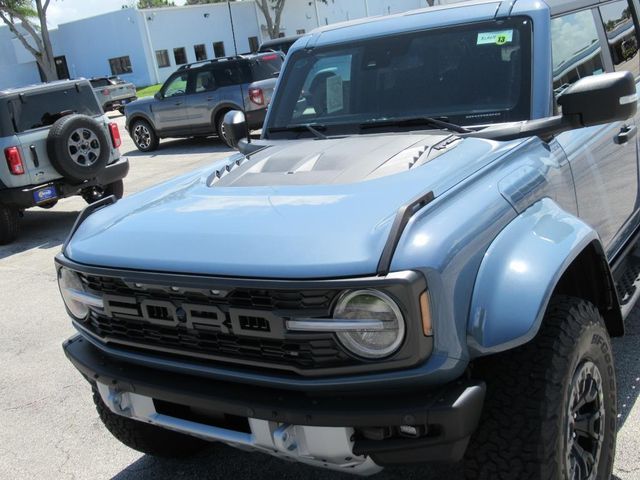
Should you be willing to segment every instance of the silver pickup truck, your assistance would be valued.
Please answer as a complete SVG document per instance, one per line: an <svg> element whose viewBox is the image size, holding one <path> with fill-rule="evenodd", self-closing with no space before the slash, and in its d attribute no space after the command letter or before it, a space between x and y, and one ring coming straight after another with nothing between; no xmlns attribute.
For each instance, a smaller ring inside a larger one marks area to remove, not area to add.
<svg viewBox="0 0 640 480"><path fill-rule="evenodd" d="M105 112L115 110L124 113L124 106L129 103L137 99L135 84L125 82L117 77L95 77L89 80L102 107Z"/></svg>

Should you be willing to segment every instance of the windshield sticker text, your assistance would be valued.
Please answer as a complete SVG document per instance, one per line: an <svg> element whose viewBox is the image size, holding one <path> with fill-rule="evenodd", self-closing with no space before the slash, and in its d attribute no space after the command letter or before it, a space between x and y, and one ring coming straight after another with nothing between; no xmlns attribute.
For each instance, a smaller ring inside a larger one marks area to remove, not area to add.
<svg viewBox="0 0 640 480"><path fill-rule="evenodd" d="M490 44L503 45L512 42L513 38L513 30L505 30L501 31L487 32L482 32L478 33L477 41L476 44L479 45Z"/></svg>

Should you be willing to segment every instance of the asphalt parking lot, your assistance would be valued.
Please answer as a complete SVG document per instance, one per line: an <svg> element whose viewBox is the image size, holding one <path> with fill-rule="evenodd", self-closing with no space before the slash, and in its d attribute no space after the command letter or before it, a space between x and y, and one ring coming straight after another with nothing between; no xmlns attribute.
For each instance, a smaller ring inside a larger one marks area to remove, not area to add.
<svg viewBox="0 0 640 480"><path fill-rule="evenodd" d="M94 409L88 385L65 358L61 348L62 341L73 333L57 289L53 260L78 213L86 204L81 198L62 200L53 210L26 211L21 238L13 245L0 247L0 289L3 314L0 320L0 479L115 479L119 480L158 479L345 479L354 477L326 472L288 463L260 454L240 452L225 446L215 445L194 459L186 461L163 461L142 455L119 444L102 426ZM640 479L640 329L640 310L636 309L627 325L629 336L614 341L618 380L619 406L619 431L615 477L622 480ZM123 128L124 118L114 113L113 118L120 124L123 140L122 153L131 159L131 172L125 182L125 194L131 194L226 155L230 152L216 138L163 141L159 150L151 154L139 154ZM455 480L461 478L460 466L423 466L388 470L376 477L381 480L400 479L440 479Z"/></svg>

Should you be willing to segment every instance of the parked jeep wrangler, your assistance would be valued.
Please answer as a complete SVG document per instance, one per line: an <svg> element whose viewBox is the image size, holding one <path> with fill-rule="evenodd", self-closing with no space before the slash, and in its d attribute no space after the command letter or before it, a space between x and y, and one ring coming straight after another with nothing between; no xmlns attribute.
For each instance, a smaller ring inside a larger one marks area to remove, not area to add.
<svg viewBox="0 0 640 480"><path fill-rule="evenodd" d="M19 217L24 210L31 207L51 208L62 198L80 194L89 203L111 195L121 198L123 194L123 178L127 175L129 167L127 159L121 159L118 149L121 141L117 125L109 122L97 101L88 80L73 80L56 82L8 90L0 90L0 148L4 153L5 162L0 164L0 244L10 243L17 237L19 229Z"/></svg>
<svg viewBox="0 0 640 480"><path fill-rule="evenodd" d="M224 126L240 153L115 204L109 198L88 207L56 261L61 293L78 334L64 343L65 354L90 383L101 420L125 444L152 455L188 455L214 441L340 471L370 475L391 464L463 459L469 479L609 479L613 467L616 436L616 383L610 338L624 334L624 321L640 296L638 250L640 215L636 126L638 59L617 55L625 38L638 35L636 1L489 1L434 8L319 29L297 42L286 60L260 140L249 141L242 112L227 113Z"/></svg>

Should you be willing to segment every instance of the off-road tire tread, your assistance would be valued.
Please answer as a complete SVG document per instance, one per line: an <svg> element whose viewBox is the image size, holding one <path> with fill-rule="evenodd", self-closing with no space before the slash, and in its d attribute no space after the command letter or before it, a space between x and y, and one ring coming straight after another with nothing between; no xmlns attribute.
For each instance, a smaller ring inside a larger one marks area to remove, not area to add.
<svg viewBox="0 0 640 480"><path fill-rule="evenodd" d="M465 459L465 478L477 480L510 480L559 479L563 473L559 471L555 447L559 442L558 434L563 430L556 426L560 419L555 406L563 404L563 389L573 372L569 372L571 355L582 332L592 325L601 330L603 338L609 339L602 317L594 305L584 300L566 296L554 296L550 302L541 328L534 340L514 350L482 359L476 367L475 374L487 381L487 396L479 428L471 440ZM604 451L602 461L606 459Z"/></svg>
<svg viewBox="0 0 640 480"><path fill-rule="evenodd" d="M102 422L113 436L126 446L146 454L153 456L167 458L184 458L192 456L212 444L203 440L118 415L112 412L103 402L98 392L94 388L93 398L97 411Z"/></svg>
<svg viewBox="0 0 640 480"><path fill-rule="evenodd" d="M18 236L20 228L19 213L17 209L9 206L0 204L0 245L5 245L14 241Z"/></svg>

